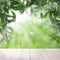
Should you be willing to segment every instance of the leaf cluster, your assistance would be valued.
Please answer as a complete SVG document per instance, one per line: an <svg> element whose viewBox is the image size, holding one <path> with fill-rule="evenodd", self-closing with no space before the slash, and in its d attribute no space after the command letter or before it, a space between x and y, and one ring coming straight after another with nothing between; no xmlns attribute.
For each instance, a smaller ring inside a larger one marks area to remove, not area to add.
<svg viewBox="0 0 60 60"><path fill-rule="evenodd" d="M0 0L0 32L2 32L4 30L8 23L13 22L16 20L16 16L13 10L17 10L21 12L19 13L23 13L25 10L26 9L29 7L31 7L31 13L35 12L33 13L36 13L38 10L41 17L42 18L46 18L48 16L54 28L56 28L59 32L60 30L60 0ZM11 12L11 15L8 13ZM34 10L35 10L35 11L34 12Z"/></svg>

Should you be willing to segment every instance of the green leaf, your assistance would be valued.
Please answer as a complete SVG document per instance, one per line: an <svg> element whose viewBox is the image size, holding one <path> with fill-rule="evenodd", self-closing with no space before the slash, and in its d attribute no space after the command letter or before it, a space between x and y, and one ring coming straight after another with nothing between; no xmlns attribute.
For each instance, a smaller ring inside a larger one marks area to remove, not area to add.
<svg viewBox="0 0 60 60"><path fill-rule="evenodd" d="M16 19L16 15L15 12L11 11L12 15L8 15L8 18L7 19L8 23L13 22L14 20L14 23ZM10 20L10 18L11 18L11 19Z"/></svg>
<svg viewBox="0 0 60 60"><path fill-rule="evenodd" d="M11 11L12 12L13 20L14 22L16 20L16 16L15 12Z"/></svg>

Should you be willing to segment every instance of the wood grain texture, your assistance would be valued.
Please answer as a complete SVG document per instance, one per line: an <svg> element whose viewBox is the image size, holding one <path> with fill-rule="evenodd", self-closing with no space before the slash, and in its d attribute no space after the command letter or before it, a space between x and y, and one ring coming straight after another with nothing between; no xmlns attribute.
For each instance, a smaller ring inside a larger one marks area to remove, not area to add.
<svg viewBox="0 0 60 60"><path fill-rule="evenodd" d="M60 60L60 49L0 49L0 60Z"/></svg>

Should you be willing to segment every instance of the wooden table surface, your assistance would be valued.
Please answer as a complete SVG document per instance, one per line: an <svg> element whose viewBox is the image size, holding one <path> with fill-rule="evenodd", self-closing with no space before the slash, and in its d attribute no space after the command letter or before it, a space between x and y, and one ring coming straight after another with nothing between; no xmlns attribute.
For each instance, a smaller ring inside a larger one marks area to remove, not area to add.
<svg viewBox="0 0 60 60"><path fill-rule="evenodd" d="M60 49L0 49L0 60L60 60Z"/></svg>

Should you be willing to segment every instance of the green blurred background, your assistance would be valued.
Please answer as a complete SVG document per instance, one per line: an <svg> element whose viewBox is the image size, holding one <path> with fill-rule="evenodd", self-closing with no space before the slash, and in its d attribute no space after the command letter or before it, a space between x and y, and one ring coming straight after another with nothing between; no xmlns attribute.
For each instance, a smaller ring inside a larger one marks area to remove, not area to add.
<svg viewBox="0 0 60 60"><path fill-rule="evenodd" d="M56 29L52 27L51 21L49 20L48 15L45 19L41 18L40 17L39 15L35 15L27 16L29 15L25 13L25 16L23 13L22 16L17 16L17 18L15 19L17 19L15 23L8 24L13 28L13 32L10 33L7 41L3 41L3 42L4 43L0 44L0 48L60 48L60 44L59 40L60 40L59 38L56 38L56 35L60 36L60 33L55 31L57 30ZM20 14L15 14L18 15Z"/></svg>

